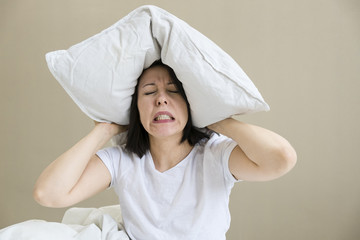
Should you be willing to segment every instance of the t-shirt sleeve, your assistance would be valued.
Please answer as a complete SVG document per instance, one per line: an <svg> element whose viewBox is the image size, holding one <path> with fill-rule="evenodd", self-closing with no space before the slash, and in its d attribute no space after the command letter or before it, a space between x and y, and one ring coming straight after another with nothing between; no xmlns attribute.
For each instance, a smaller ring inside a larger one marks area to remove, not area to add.
<svg viewBox="0 0 360 240"><path fill-rule="evenodd" d="M110 187L112 187L116 181L117 178L121 155L121 151L119 147L115 145L115 147L104 148L104 149L98 151L96 154L102 161L104 163L111 175L111 182Z"/></svg>
<svg viewBox="0 0 360 240"><path fill-rule="evenodd" d="M222 167L223 173L225 180L231 184L241 181L235 178L230 171L229 166L229 161L230 155L234 149L237 145L237 143L233 140L232 139L227 137L220 134L218 134L220 135L214 134L209 141L210 148L212 153L217 161L220 161Z"/></svg>

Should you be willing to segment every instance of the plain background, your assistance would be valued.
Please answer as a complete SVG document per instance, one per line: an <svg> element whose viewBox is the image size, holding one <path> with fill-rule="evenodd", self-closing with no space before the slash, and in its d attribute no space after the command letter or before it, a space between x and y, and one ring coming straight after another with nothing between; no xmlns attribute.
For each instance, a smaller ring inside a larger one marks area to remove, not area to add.
<svg viewBox="0 0 360 240"><path fill-rule="evenodd" d="M184 20L211 39L232 56L251 78L271 107L271 111L240 117L240 120L266 127L282 135L292 143L298 154L298 165L287 175L277 180L263 183L240 182L233 189L230 206L232 215L231 227L228 233L228 239L258 240L262 239L291 240L304 239L351 240L360 239L360 157L360 133L359 129L360 117L360 2L356 0L213 0L154 1L114 0L26 0L0 0L0 77L1 81L0 94L0 154L0 228L29 219L42 219L50 221L60 221L65 209L49 209L39 206L32 198L32 188L40 172L53 160L91 130L93 122L82 113L48 71L44 56L46 52L67 48L105 29L140 5L153 4L165 9ZM110 190L77 205L83 207L98 207L118 203L115 194Z"/></svg>

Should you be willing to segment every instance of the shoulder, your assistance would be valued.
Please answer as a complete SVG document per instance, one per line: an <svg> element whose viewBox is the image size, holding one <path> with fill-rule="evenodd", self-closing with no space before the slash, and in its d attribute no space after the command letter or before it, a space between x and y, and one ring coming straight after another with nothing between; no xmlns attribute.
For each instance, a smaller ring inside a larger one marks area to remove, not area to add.
<svg viewBox="0 0 360 240"><path fill-rule="evenodd" d="M100 150L95 154L104 162L119 162L124 163L128 162L132 159L137 157L137 155L130 152L125 149L125 145L117 145L109 147Z"/></svg>
<svg viewBox="0 0 360 240"><path fill-rule="evenodd" d="M204 140L203 140L196 145L198 156L199 157L203 157L205 161L226 162L227 162L231 153L236 146L236 142L232 140L232 139L220 134L214 133L209 137L211 138Z"/></svg>
<svg viewBox="0 0 360 240"><path fill-rule="evenodd" d="M203 143L205 149L213 150L217 150L217 151L221 149L233 148L236 146L236 142L230 138L227 137L223 135L215 133L213 133L207 141Z"/></svg>
<svg viewBox="0 0 360 240"><path fill-rule="evenodd" d="M202 166L204 169L204 173L207 172L207 176L209 176L209 179L214 179L210 182L221 182L225 181L228 185L229 189L236 180L232 175L229 169L229 159L232 152L237 145L237 143L230 138L220 134L215 133L206 141L201 141L197 147L197 154L196 156L197 160L197 164L199 164L199 160L202 160Z"/></svg>
<svg viewBox="0 0 360 240"><path fill-rule="evenodd" d="M96 154L98 156L108 169L112 177L111 185L113 185L116 181L117 183L117 179L121 179L125 174L129 172L129 170L134 169L135 165L137 164L139 159L136 154L130 153L125 149L125 145L115 145L117 146L108 147L98 151Z"/></svg>
<svg viewBox="0 0 360 240"><path fill-rule="evenodd" d="M123 151L121 147L122 146L117 145L116 146L108 147L100 150L96 153L101 159L108 158L113 158L121 155Z"/></svg>

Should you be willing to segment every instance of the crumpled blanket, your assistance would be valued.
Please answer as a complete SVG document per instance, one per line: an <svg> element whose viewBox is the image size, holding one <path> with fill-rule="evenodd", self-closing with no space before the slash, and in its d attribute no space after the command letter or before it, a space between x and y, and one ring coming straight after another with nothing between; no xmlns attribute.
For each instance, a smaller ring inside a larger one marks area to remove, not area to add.
<svg viewBox="0 0 360 240"><path fill-rule="evenodd" d="M42 220L31 220L16 224L0 230L0 239L3 240L79 240L129 240L129 238L123 229L120 209L119 205L116 205L99 208L71 208L65 212L61 223L53 222L49 222Z"/></svg>

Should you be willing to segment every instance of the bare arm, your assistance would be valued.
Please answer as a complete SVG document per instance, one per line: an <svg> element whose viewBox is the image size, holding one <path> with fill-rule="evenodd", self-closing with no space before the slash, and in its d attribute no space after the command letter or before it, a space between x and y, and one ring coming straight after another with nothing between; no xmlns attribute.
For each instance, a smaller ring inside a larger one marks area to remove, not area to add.
<svg viewBox="0 0 360 240"><path fill-rule="evenodd" d="M47 167L40 175L35 185L33 194L36 201L45 206L52 207L64 207L72 205L85 199L107 188L111 180L110 174L103 162L94 154L100 149L115 135L120 132L125 130L125 128L115 124L101 123L97 123L92 131L71 148L60 156Z"/></svg>
<svg viewBox="0 0 360 240"><path fill-rule="evenodd" d="M225 119L209 126L208 128L228 137L233 139L238 145L231 154L229 160L229 168L232 174L238 179L250 181L268 181L279 177L285 174L292 169L296 162L297 157L295 151L286 139L271 131L260 127L240 122L234 119Z"/></svg>

